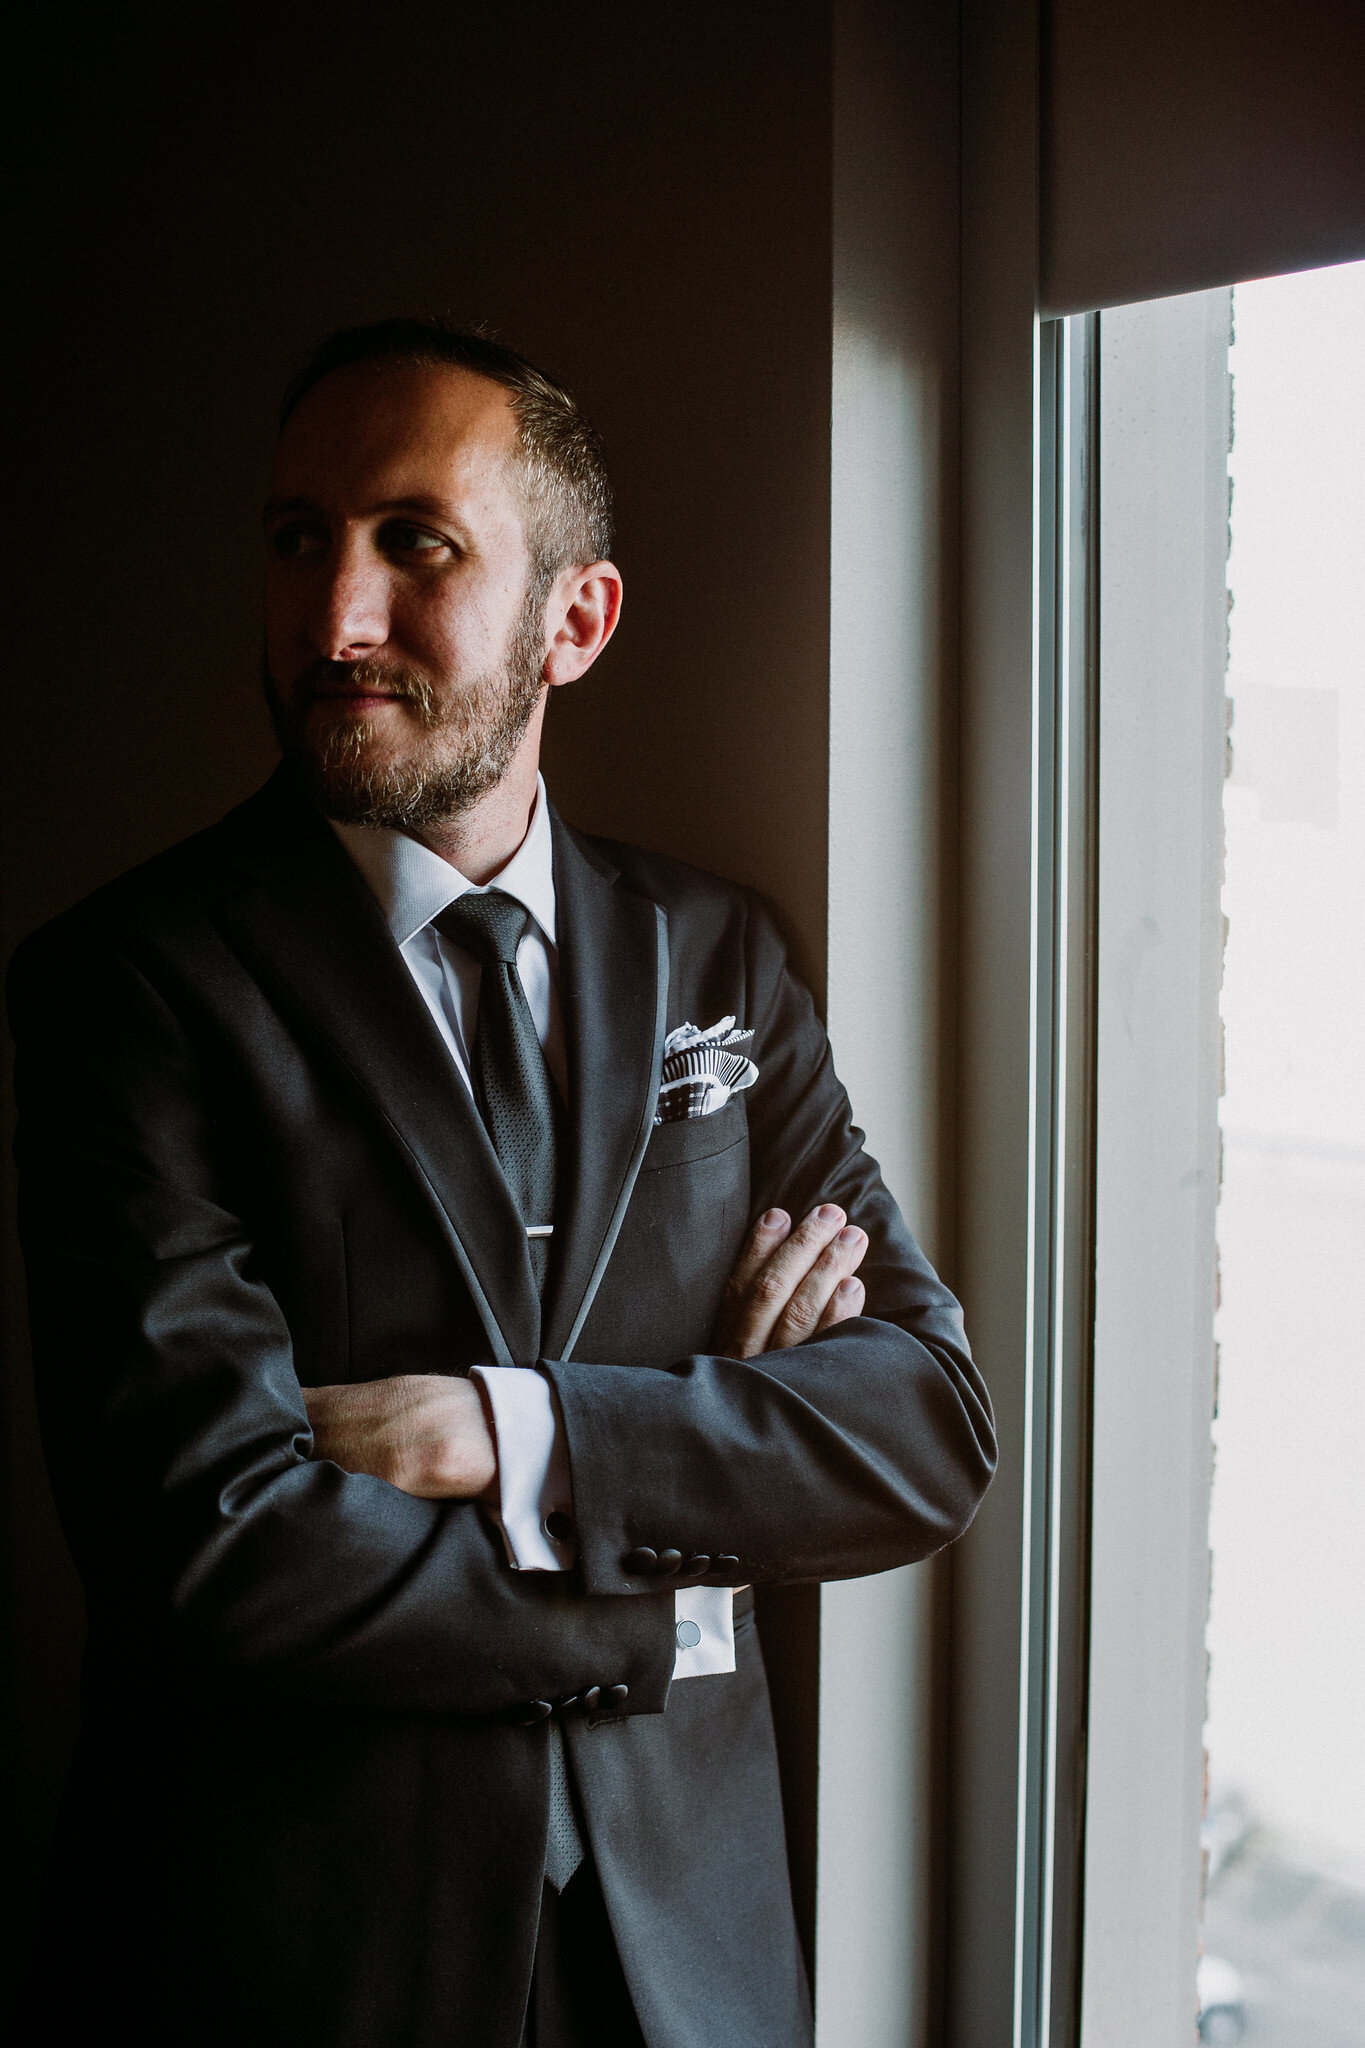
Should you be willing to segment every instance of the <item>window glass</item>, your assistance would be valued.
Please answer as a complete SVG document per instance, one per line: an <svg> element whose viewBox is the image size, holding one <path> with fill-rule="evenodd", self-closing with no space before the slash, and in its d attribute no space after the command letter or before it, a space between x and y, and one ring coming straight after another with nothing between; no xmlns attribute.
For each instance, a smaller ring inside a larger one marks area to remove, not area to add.
<svg viewBox="0 0 1365 2048"><path fill-rule="evenodd" d="M1361 2048L1365 2029L1365 264L1242 285L1234 293L1229 662L1230 772L1225 792L1223 1169L1219 1210L1219 1388L1210 1533L1207 1885L1201 1989L1204 2037L1272 2048Z"/></svg>

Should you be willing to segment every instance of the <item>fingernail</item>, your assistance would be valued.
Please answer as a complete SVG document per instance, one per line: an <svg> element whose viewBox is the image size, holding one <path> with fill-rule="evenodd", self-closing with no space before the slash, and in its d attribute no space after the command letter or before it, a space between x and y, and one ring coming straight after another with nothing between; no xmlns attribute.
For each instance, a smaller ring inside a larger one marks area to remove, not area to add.
<svg viewBox="0 0 1365 2048"><path fill-rule="evenodd" d="M785 1213L779 1209L771 1209L763 1215L761 1221L762 1227L769 1230L778 1228L786 1219Z"/></svg>
<svg viewBox="0 0 1365 2048"><path fill-rule="evenodd" d="M852 1295L859 1287L861 1283L854 1278L850 1277L840 1282L836 1291L838 1295L846 1298Z"/></svg>
<svg viewBox="0 0 1365 2048"><path fill-rule="evenodd" d="M843 1212L835 1205L827 1203L821 1206L817 1212L820 1220L826 1222L832 1222L841 1216Z"/></svg>
<svg viewBox="0 0 1365 2048"><path fill-rule="evenodd" d="M863 1236L861 1229L855 1226L848 1226L839 1232L836 1242L850 1246L861 1240Z"/></svg>

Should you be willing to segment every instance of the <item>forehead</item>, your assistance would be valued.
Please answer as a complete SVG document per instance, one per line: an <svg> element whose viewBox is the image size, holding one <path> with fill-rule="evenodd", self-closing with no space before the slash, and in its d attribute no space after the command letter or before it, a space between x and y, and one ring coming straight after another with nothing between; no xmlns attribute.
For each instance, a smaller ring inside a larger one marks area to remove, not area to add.
<svg viewBox="0 0 1365 2048"><path fill-rule="evenodd" d="M462 511L513 509L518 492L512 463L517 426L509 391L488 379L455 366L351 365L328 375L305 396L282 430L275 461L273 495L306 498L337 509L360 510L367 503L422 496L443 498Z"/></svg>

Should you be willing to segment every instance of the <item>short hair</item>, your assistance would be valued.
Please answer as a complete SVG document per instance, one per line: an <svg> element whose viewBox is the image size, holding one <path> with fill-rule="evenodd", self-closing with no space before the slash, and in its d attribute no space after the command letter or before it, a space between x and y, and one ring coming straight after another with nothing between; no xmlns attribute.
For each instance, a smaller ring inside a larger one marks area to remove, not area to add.
<svg viewBox="0 0 1365 2048"><path fill-rule="evenodd" d="M488 334L433 318L392 318L336 331L319 342L285 388L280 415L281 430L307 393L332 372L354 365L451 366L482 376L508 390L517 424L517 447L528 499L527 534L533 577L546 589L562 567L607 558L613 544L613 497L602 440L569 393L520 354Z"/></svg>

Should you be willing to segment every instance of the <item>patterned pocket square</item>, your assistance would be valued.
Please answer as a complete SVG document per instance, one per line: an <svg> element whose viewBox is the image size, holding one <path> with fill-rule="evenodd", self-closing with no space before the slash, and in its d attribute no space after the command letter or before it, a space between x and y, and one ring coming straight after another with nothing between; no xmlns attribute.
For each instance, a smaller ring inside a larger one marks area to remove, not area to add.
<svg viewBox="0 0 1365 2048"><path fill-rule="evenodd" d="M665 1041L661 1084L655 1126L710 1115L724 1107L733 1094L750 1086L758 1075L758 1067L738 1049L752 1039L753 1031L736 1029L733 1014L704 1030L688 1022L669 1033Z"/></svg>

